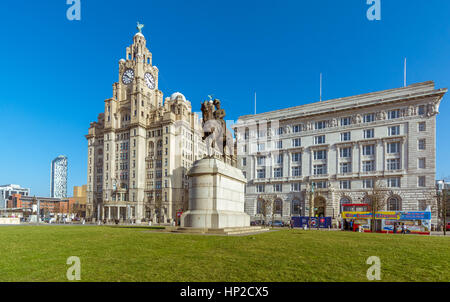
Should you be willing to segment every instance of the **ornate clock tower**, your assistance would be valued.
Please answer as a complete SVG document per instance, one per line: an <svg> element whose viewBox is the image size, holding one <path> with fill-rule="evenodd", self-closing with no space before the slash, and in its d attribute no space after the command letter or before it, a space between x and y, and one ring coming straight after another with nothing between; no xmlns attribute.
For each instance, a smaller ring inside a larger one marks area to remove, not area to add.
<svg viewBox="0 0 450 302"><path fill-rule="evenodd" d="M98 116L98 121L91 123L88 136L88 162L87 217L109 221L152 220L166 223L175 219L177 211L182 210L187 201L185 172L200 153L204 153L204 145L198 143L200 135L198 116L192 113L190 102L180 93L175 93L163 102L163 94L158 88L158 68L152 65L152 55L146 45L147 41L142 33L143 25L138 23L138 32L134 35L132 45L126 48L126 58L119 61L119 79L113 86L112 98L105 100L104 112Z"/></svg>

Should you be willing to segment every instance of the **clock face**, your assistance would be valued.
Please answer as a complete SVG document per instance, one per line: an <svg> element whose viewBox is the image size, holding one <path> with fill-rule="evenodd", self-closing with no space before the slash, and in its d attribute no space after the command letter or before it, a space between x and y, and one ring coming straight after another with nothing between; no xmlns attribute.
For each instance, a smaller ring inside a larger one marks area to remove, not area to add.
<svg viewBox="0 0 450 302"><path fill-rule="evenodd" d="M148 88L153 89L155 88L155 82L154 78L152 74L147 72L146 74L145 72L144 79L145 77L145 82Z"/></svg>
<svg viewBox="0 0 450 302"><path fill-rule="evenodd" d="M123 74L122 78L122 82L126 85L130 84L133 81L134 77L134 71L131 69L127 69Z"/></svg>

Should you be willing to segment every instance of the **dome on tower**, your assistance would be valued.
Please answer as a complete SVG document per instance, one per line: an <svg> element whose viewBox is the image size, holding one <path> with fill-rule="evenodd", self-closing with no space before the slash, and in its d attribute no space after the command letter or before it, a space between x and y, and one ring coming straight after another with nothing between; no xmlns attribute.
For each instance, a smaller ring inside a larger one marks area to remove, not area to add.
<svg viewBox="0 0 450 302"><path fill-rule="evenodd" d="M180 92L176 92L172 94L170 98L171 101L175 101L181 98L182 101L186 101L186 100L185 96L181 93Z"/></svg>

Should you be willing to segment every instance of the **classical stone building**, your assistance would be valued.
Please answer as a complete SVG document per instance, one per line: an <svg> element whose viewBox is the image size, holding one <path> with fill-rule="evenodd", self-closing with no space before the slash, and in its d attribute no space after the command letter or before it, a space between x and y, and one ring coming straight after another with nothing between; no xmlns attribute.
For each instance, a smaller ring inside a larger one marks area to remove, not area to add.
<svg viewBox="0 0 450 302"><path fill-rule="evenodd" d="M98 116L98 121L91 123L87 137L88 143L87 217L98 219L118 219L124 221L131 219L141 221L150 219L166 223L175 219L178 211L186 210L188 201L186 172L195 160L206 153L205 146L201 139L199 117L192 112L191 103L180 93L174 93L163 102L163 94L158 88L158 68L152 64L152 53L146 48L146 40L140 29L133 39L133 44L126 49L126 59L119 60L119 81L113 84L112 98L105 100L104 112Z"/></svg>
<svg viewBox="0 0 450 302"><path fill-rule="evenodd" d="M434 89L434 82L425 82L400 88L320 102L259 114L240 117L234 128L237 141L238 165L244 172L248 181L246 189L246 211L254 220L262 219L263 204L272 204L275 219L289 220L292 215L309 216L311 184L314 184L314 214L337 218L341 211L341 203L369 202L368 198L374 185L385 192L385 210L424 210L428 204L435 210L435 191L436 117L441 99L448 89ZM436 223L436 213L433 209L433 223Z"/></svg>

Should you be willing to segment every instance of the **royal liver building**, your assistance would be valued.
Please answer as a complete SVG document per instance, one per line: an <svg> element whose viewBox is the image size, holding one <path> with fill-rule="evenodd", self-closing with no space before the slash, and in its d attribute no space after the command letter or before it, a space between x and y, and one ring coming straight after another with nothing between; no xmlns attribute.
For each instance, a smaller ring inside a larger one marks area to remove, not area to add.
<svg viewBox="0 0 450 302"><path fill-rule="evenodd" d="M246 192L246 210L253 220L262 219L264 206L268 201L273 205L274 219L289 220L292 215L309 216L310 199L314 199L313 215L326 216L337 218L342 210L341 204L352 203L370 203L374 185L384 193L384 210L399 211L425 210L429 204L433 211L433 223L436 223L435 176L436 156L436 118L441 100L447 90L434 88L434 82L425 82L401 88L309 104L255 115L242 116L234 127L237 138L238 165L244 172L248 181ZM310 193L313 185L315 189L314 196Z"/></svg>
<svg viewBox="0 0 450 302"><path fill-rule="evenodd" d="M198 116L192 112L191 103L180 93L175 93L163 101L163 94L158 88L158 68L152 64L152 55L146 46L146 39L141 32L142 26L138 26L139 32L133 37L133 44L126 49L126 59L119 60L119 81L113 84L113 96L105 101L104 113L99 114L97 122L92 122L87 136L88 144L88 161L87 216L93 219L99 219L128 221L132 219L140 221L150 220L167 223L176 218L177 212L185 211L188 204L188 185L186 173L193 163L207 152L201 138L201 127Z"/></svg>

